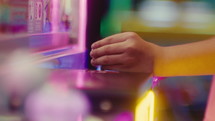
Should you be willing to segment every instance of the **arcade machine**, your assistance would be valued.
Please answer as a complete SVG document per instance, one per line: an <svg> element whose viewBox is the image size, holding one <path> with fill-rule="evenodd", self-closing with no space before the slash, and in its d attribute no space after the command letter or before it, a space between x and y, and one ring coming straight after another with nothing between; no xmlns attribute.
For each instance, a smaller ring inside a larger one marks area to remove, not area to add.
<svg viewBox="0 0 215 121"><path fill-rule="evenodd" d="M96 40L100 39L100 25L101 17L104 13L109 1L107 0L46 0L0 0L0 41L1 51L0 56L1 60L0 75L0 120L3 121L134 121L154 121L154 100L155 96L153 91L147 91L151 90L152 80L149 74L130 73L126 73L111 71L97 71L95 67L90 66L89 61L89 57L90 45ZM141 84L145 86L145 91L143 98L138 94ZM156 78L153 80L156 82Z"/></svg>
<svg viewBox="0 0 215 121"><path fill-rule="evenodd" d="M159 84L165 88L160 89L156 86L161 78L153 78L147 74L119 72L104 70L98 71L90 65L89 60L90 45L94 42L106 36L123 31L132 31L143 30L146 38L151 34L156 27L160 30L166 30L167 33L173 30L168 26L163 28L158 24L149 24L156 19L160 23L168 23L166 19L158 19L157 16L148 16L145 18L147 14L140 16L141 19L147 21L148 25L142 25L132 16L125 15L121 18L115 14L115 11L126 10L131 9L132 0L123 0L123 3L118 0L0 0L0 121L163 121L173 121L172 115L165 110L171 104L163 103L165 99L162 99L162 91L169 90L175 80L167 81L170 86ZM150 10L154 7L158 7L156 2L148 0L152 8L147 5L144 11L155 12ZM176 102L169 101L177 111L187 109L178 107ZM127 21L120 23L122 18L125 20L132 17L132 22L138 25L134 25ZM187 95L186 90L176 93L172 91L173 95L182 93ZM172 6L167 9L175 9ZM174 23L172 18L171 27ZM167 1L162 5L166 6ZM122 28L118 25L122 23ZM168 118L161 115L165 114ZM142 0L133 0L137 2Z"/></svg>

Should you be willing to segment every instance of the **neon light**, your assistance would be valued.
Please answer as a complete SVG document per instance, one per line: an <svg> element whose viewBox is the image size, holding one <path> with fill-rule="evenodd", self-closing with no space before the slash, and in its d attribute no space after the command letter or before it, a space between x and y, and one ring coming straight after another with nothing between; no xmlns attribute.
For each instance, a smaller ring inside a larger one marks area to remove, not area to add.
<svg viewBox="0 0 215 121"><path fill-rule="evenodd" d="M152 84L152 88L153 88L158 84L158 80L160 80L156 77L153 77Z"/></svg>
<svg viewBox="0 0 215 121"><path fill-rule="evenodd" d="M145 94L143 98L139 98L141 99L139 103L137 105L135 111L135 121L154 121L154 111L155 97L154 92L150 90L147 94L146 96Z"/></svg>
<svg viewBox="0 0 215 121"><path fill-rule="evenodd" d="M86 47L85 48L86 40L86 33L87 17L87 0L80 0L79 7L80 7L79 20L80 20L79 27L79 37L78 35L79 39L79 43L78 43L79 45L78 46L80 50L85 51Z"/></svg>
<svg viewBox="0 0 215 121"><path fill-rule="evenodd" d="M58 10L59 5L58 7L59 3L60 5L59 0L53 0L52 2L53 6L52 17L53 27L52 25L53 29L52 27L52 32L57 32L58 31L59 21L59 16L60 18L59 13L59 8Z"/></svg>
<svg viewBox="0 0 215 121"><path fill-rule="evenodd" d="M156 87L159 83L159 81L165 79L167 77L153 77L152 82L152 88Z"/></svg>

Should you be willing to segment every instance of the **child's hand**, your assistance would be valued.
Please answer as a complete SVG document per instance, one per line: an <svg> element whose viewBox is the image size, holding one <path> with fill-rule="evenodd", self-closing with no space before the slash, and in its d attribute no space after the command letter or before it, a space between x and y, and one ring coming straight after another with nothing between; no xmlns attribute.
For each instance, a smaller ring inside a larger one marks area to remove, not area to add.
<svg viewBox="0 0 215 121"><path fill-rule="evenodd" d="M90 54L92 58L91 63L93 66L102 65L103 69L108 69L120 71L137 72L152 73L153 71L154 57L155 59L156 54L160 47L154 44L145 41L136 34L132 32L124 32L126 33L122 33L110 36L92 44L92 50Z"/></svg>

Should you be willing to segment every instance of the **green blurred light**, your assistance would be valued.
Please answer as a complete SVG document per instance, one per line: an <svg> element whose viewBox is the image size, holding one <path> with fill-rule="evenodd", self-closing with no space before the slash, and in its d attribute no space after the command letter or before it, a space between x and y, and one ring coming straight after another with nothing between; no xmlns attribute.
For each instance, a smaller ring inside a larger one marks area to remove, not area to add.
<svg viewBox="0 0 215 121"><path fill-rule="evenodd" d="M128 11L130 11L132 7L132 0L110 0L110 7L108 12L101 22L101 27L100 29L101 37L106 37L111 35L114 34L121 32L121 20L124 18L125 14L124 16L123 12Z"/></svg>

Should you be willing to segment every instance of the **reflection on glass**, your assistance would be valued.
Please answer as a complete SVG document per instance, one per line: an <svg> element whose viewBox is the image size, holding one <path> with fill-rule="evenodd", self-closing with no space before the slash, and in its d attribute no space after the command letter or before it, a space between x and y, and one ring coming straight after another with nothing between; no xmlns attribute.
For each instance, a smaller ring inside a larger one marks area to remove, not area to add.
<svg viewBox="0 0 215 121"><path fill-rule="evenodd" d="M47 32L66 32L70 31L71 27L72 17L72 7L71 7L74 2L71 0L29 0L29 23L28 30L30 33Z"/></svg>
<svg viewBox="0 0 215 121"><path fill-rule="evenodd" d="M82 7L86 7L85 3L82 2L86 0L0 0L0 41L8 41L8 45L12 45L14 42L17 47L23 45L31 50L35 52L56 49L71 48L71 45L77 46L81 50L85 49L85 42L79 42L81 41L85 41L85 32L84 34L86 21L81 19L85 19L86 14L83 14L83 10L86 10L86 8L80 8ZM81 20L81 22L78 21Z"/></svg>

